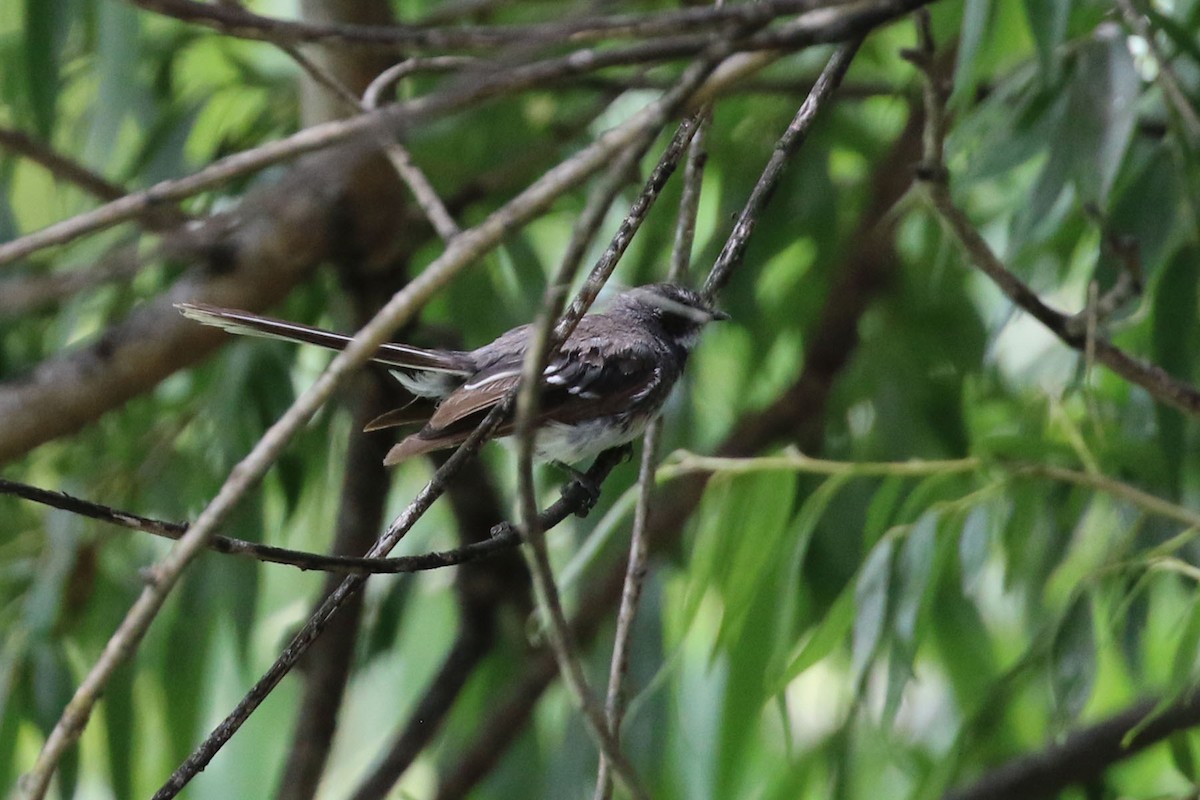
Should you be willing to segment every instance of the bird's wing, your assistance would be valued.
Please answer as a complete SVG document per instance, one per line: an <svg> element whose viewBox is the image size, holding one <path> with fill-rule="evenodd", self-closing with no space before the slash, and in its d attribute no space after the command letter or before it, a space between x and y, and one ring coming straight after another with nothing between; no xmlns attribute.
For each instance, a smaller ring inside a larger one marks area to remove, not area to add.
<svg viewBox="0 0 1200 800"><path fill-rule="evenodd" d="M363 432L371 432L390 428L415 425L426 423L435 410L435 404L427 398L414 396L411 401L398 408L390 410L370 420L363 428Z"/></svg>
<svg viewBox="0 0 1200 800"><path fill-rule="evenodd" d="M572 423L620 413L629 409L659 385L662 376L653 353L648 350L631 350L602 356L598 349L588 347L560 352L544 370L538 425L550 422ZM506 397L519 381L521 364L513 358L478 374L444 400L422 430L411 435L391 449L385 463L391 465L413 456L456 445L466 438L485 414ZM496 431L498 437L511 435L514 425L510 416Z"/></svg>

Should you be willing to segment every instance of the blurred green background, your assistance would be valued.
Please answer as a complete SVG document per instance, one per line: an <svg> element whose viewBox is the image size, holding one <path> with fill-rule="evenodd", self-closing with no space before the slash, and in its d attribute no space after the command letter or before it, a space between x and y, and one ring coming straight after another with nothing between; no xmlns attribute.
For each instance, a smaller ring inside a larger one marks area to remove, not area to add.
<svg viewBox="0 0 1200 800"><path fill-rule="evenodd" d="M904 192L919 155L920 78L899 52L915 43L914 25L904 20L872 34L786 174L720 304L734 320L709 331L669 406L663 451L734 452L745 427L773 412L776 429L753 440L755 455L799 445L809 455L850 462L978 458L978 464L915 476L811 475L780 468L714 476L654 555L633 643L627 749L656 798L930 798L1146 697L1172 701L1194 688L1200 647L1196 529L1130 501L1129 486L1187 510L1200 500L1196 423L1061 344L971 268L917 189ZM1096 0L942 0L930 8L952 89L947 155L953 195L1007 265L1055 308L1082 310L1091 284L1108 289L1124 266L1103 244L1108 235L1136 244L1146 288L1101 327L1114 343L1187 381L1197 380L1200 140L1163 93L1155 60L1112 3ZM235 39L106 0L16 0L0 4L0 128L23 131L130 191L197 170L219 157L281 138L301 127L301 70L272 44ZM278 654L320 593L322 576L208 553L191 568L130 664L120 670L57 780L61 798L147 797ZM192 519L265 429L317 375L329 356L277 342L234 341L93 422L7 463L3 476L170 521ZM140 570L166 551L165 543L6 497L0 503L0 787L13 785L141 587ZM479 221L524 184L656 95L631 89L595 115L633 70L611 70L601 80L524 92L406 131L406 144L444 197L465 196L454 210L464 227ZM348 797L424 694L460 623L454 570L372 578L321 798ZM144 254L135 268L0 316L0 378L12 385L55 353L89 341L202 265L154 247L155 234L127 224L3 267L0 291L93 269L118 246ZM785 58L716 104L693 262L702 276L829 50L818 48ZM467 270L423 312L422 327L476 346L533 316L587 194L578 190ZM352 423L344 403L334 403L305 429L222 533L298 549L328 551ZM590 797L597 755L567 694L556 682L469 796L483 798ZM526 665L539 634L526 606L497 608L497 632L442 728L391 796L433 798ZM189 798L271 797L286 759L304 675L291 675L184 794ZM609 479L599 509L555 528L549 539L569 611L625 551L634 464ZM95 207L96 198L8 149L0 149L0 242ZM1190 797L1199 777L1196 734L1185 730L1065 797ZM1193 110L1200 99L1200 2L1152 2L1152 30ZM335 268L318 268L270 313L339 330L353 329L356 305ZM622 262L616 280L632 286L665 275L679 194L678 174ZM192 197L182 207L195 216L230 210L249 191L283 179L287 164ZM402 554L455 547L456 516L443 500L401 544ZM464 21L500 23L556 18L553 4L494 4ZM432 472L424 461L395 469L385 507L394 516ZM511 454L494 444L483 455L507 514L512 506ZM615 611L585 650L588 675L604 685ZM427 233L401 257L400 271L416 275L443 247ZM404 21L438 12L439 3L404 0L391 8ZM634 195L631 187L616 204L591 254L597 256ZM1072 469L1093 485L1072 485L1029 466ZM402 97L432 90L437 76L403 82ZM290 17L292 3L259 2L255 12ZM555 498L557 476L543 473L544 500ZM668 9L670 4L632 3L625 10Z"/></svg>

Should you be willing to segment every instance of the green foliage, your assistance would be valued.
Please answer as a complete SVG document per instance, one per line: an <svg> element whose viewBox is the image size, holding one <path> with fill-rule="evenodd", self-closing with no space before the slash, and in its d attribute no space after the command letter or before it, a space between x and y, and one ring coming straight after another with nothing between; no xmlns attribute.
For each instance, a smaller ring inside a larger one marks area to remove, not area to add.
<svg viewBox="0 0 1200 800"><path fill-rule="evenodd" d="M631 715L622 733L646 782L660 798L930 798L1149 696L1165 711L1200 681L1199 541L1191 517L1200 484L1197 422L1057 341L978 273L917 191L876 210L886 170L913 170L886 160L919 104L919 76L898 54L916 41L906 21L874 33L782 181L721 304L735 320L707 334L667 415L664 451L712 452L786 396L805 416L778 423L756 462L713 472L694 511L652 562L647 604L634 630ZM1145 288L1099 327L1116 345L1190 383L1199 380L1200 159L1144 45L1102 0L941 0L930 10L952 88L946 157L953 195L1008 267L1054 308L1084 310L1093 281L1102 295L1128 266L1107 242L1134 242ZM116 2L29 1L0 7L0 126L22 129L112 181L134 190L285 136L300 126L296 66L271 46L200 31ZM322 576L208 553L175 591L131 664L117 671L82 742L59 770L60 797L147 797L282 649L318 596ZM82 429L7 465L4 476L164 519L193 519L230 470L322 369L326 357L276 342L240 341ZM138 571L166 552L164 544L0 496L0 788L29 768L45 735L143 585ZM363 628L321 797L347 797L420 701L461 624L451 570L370 581ZM460 224L476 224L525 183L645 102L641 91L589 124L598 95L588 87L507 96L404 133L415 158L446 198L468 189ZM474 347L532 316L586 198L577 192L478 261L425 309L420 337ZM350 415L336 403L305 428L222 534L311 551L327 551L337 515ZM746 90L717 103L694 257L696 277L711 263L800 97ZM137 274L0 321L0 378L11 382L165 292L190 268L156 254ZM553 688L473 795L487 799L585 796L595 778L595 753L569 697ZM502 607L490 643L442 729L404 777L396 796L430 797L521 675L534 629L523 607ZM194 797L269 796L285 760L301 682L292 676L194 786ZM0 239L7 240L95 206L95 198L0 149ZM1194 732L1180 732L1095 781L1087 796L1183 796L1200 778ZM600 509L549 534L556 566L589 547L564 594L572 613L624 545L624 535L586 540L634 479L629 465L605 485ZM1200 2L1142 3L1189 103L1200 105ZM641 231L616 278L629 285L662 278L672 242L678 175ZM86 271L115 244L151 249L129 225L7 267L6 281ZM325 271L290 296L277 315L344 331L354 317L342 283ZM401 545L405 554L454 547L454 519L443 500ZM270 172L191 197L186 210L204 215L275 179ZM387 508L396 514L429 476L427 463L397 469ZM770 68L770 81L810 80L826 52L806 52ZM831 302L862 258L882 259L852 290L870 294L861 311ZM547 19L543 3L514 4L489 12L497 23ZM606 676L611 626L602 626L587 665L594 686ZM484 456L502 493L511 490L510 462L492 446ZM428 240L404 255L413 276L443 248ZM895 227L894 248L862 247L883 226ZM428 92L441 79L426 75L404 82L403 93ZM626 191L603 230L614 231L634 190ZM415 19L440 3L399 3ZM789 445L831 461L799 463ZM632 516L627 495L606 523ZM667 497L683 479L672 473L659 487Z"/></svg>

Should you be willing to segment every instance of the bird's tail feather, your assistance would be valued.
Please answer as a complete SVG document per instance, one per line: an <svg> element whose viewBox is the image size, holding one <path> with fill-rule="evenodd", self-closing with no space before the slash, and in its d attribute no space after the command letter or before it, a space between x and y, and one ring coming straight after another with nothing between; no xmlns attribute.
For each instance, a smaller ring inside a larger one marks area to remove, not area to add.
<svg viewBox="0 0 1200 800"><path fill-rule="evenodd" d="M268 317L244 311L196 303L180 303L175 306L187 317L204 324L221 328L230 333L304 343L335 350L344 350L352 337L309 326ZM436 351L388 342L380 347L373 360L381 364L405 369L467 375L471 372L463 354L456 351Z"/></svg>

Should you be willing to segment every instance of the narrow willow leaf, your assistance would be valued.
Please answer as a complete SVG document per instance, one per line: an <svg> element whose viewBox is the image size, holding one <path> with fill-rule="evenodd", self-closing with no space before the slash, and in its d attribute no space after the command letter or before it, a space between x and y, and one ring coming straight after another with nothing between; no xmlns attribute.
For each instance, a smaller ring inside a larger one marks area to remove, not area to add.
<svg viewBox="0 0 1200 800"><path fill-rule="evenodd" d="M1051 651L1051 673L1052 689L1058 710L1064 721L1072 721L1077 719L1090 697L1095 681L1097 666L1096 646L1090 597L1082 592L1074 599L1056 631Z"/></svg>
<svg viewBox="0 0 1200 800"><path fill-rule="evenodd" d="M1186 731L1181 731L1167 738L1168 751L1174 766L1191 784L1197 784L1200 777L1197 773L1197 766L1190 733Z"/></svg>
<svg viewBox="0 0 1200 800"><path fill-rule="evenodd" d="M1059 0L1023 0L1024 9L1030 30L1036 43L1043 80L1047 83L1053 83L1056 79L1058 68L1058 59L1056 53L1066 39L1070 8L1070 4Z"/></svg>
<svg viewBox="0 0 1200 800"><path fill-rule="evenodd" d="M919 628L922 611L928 604L927 596L937 559L937 534L941 518L938 512L932 511L922 516L912 527L902 543L896 567L896 578L898 585L895 600L894 627L897 639L910 651L914 650L920 638Z"/></svg>
<svg viewBox="0 0 1200 800"><path fill-rule="evenodd" d="M958 554L964 592L969 595L974 594L978 586L983 569L986 565L990 553L992 537L989 513L985 506L978 505L970 509L964 520L958 543Z"/></svg>
<svg viewBox="0 0 1200 800"><path fill-rule="evenodd" d="M827 656L841 643L853 625L855 612L854 591L853 586L847 586L841 593L825 615L822 621L811 634L786 669L779 689Z"/></svg>
<svg viewBox="0 0 1200 800"><path fill-rule="evenodd" d="M855 615L852 639L852 683L859 684L883 641L890 608L889 596L892 584L893 559L895 548L894 541L886 537L870 551L855 583Z"/></svg>

